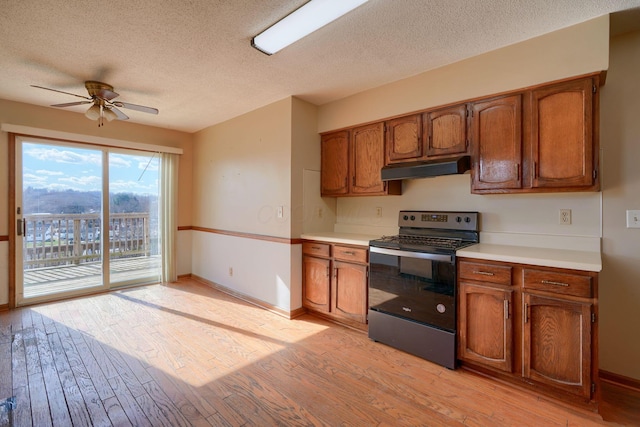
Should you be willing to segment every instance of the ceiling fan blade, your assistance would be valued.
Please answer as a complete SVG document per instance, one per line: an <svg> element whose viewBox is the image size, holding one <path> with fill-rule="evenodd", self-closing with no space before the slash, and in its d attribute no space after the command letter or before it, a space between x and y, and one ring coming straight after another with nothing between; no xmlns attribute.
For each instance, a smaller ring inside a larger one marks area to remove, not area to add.
<svg viewBox="0 0 640 427"><path fill-rule="evenodd" d="M130 109L147 113L154 114L158 114L158 109L150 107L143 106L129 103L118 101L114 102L113 101L113 105L118 106L117 107Z"/></svg>
<svg viewBox="0 0 640 427"><path fill-rule="evenodd" d="M97 96L101 98L102 99L109 101L119 96L119 94L115 92L108 89L102 89L98 91L97 92Z"/></svg>
<svg viewBox="0 0 640 427"><path fill-rule="evenodd" d="M76 101L78 102L74 102L58 104L51 105L51 106L56 107L67 107L79 105L92 103L92 101Z"/></svg>
<svg viewBox="0 0 640 427"><path fill-rule="evenodd" d="M36 85L31 85L31 87L33 87L51 91L57 92L82 98L86 99L91 100L92 98L85 96L79 95L72 93L59 90L45 87L40 86Z"/></svg>
<svg viewBox="0 0 640 427"><path fill-rule="evenodd" d="M109 108L116 114L118 120L128 120L129 118L129 117L117 108L113 107Z"/></svg>

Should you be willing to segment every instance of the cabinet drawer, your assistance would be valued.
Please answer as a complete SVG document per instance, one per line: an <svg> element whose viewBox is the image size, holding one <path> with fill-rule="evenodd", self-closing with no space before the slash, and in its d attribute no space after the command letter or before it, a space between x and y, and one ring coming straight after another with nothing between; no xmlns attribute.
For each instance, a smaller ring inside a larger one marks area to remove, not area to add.
<svg viewBox="0 0 640 427"><path fill-rule="evenodd" d="M489 282L502 285L511 286L512 268L511 266L507 266L461 261L459 264L459 275L461 279L473 280L476 281Z"/></svg>
<svg viewBox="0 0 640 427"><path fill-rule="evenodd" d="M593 296L593 277L586 275L574 274L532 269L524 269L524 281L523 288L542 290L567 295L589 298Z"/></svg>
<svg viewBox="0 0 640 427"><path fill-rule="evenodd" d="M313 242L303 242L303 253L305 254L318 256L323 257L330 257L330 245L328 244Z"/></svg>
<svg viewBox="0 0 640 427"><path fill-rule="evenodd" d="M360 263L367 263L367 248L357 248L345 246L335 245L333 255L334 259Z"/></svg>

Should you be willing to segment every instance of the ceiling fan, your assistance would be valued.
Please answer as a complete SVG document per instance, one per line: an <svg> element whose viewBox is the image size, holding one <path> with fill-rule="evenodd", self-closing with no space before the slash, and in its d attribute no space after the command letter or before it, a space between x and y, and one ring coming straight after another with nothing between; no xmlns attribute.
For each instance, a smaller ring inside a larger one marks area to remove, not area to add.
<svg viewBox="0 0 640 427"><path fill-rule="evenodd" d="M51 105L54 107L67 107L85 104L93 104L85 113L86 117L92 120L97 120L99 128L104 125L104 119L111 121L115 119L120 120L126 120L130 118L118 108L124 108L152 114L158 114L158 109L114 100L119 94L113 91L113 86L97 81L86 81L85 84L89 96L79 95L72 93L36 85L30 85L33 87L66 94L86 99L84 101L80 101Z"/></svg>

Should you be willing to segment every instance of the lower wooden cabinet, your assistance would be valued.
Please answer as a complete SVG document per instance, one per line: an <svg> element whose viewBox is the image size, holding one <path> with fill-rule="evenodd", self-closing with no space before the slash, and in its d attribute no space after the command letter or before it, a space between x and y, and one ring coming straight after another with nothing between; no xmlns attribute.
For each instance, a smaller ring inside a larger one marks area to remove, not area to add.
<svg viewBox="0 0 640 427"><path fill-rule="evenodd" d="M366 328L367 302L368 252L369 248L316 242L303 242L303 282L302 303L305 308L329 318L362 329Z"/></svg>
<svg viewBox="0 0 640 427"><path fill-rule="evenodd" d="M303 283L310 286L303 286L303 306L319 311L328 313L330 310L330 295L331 291L330 284L330 260L306 255L303 258Z"/></svg>
<svg viewBox="0 0 640 427"><path fill-rule="evenodd" d="M331 311L334 315L345 319L352 320L362 323L366 323L367 305L367 273L368 267L364 265L349 263L341 261L334 261L334 275L331 290Z"/></svg>
<svg viewBox="0 0 640 427"><path fill-rule="evenodd" d="M592 386L591 375L592 349L591 342L592 304L588 303L569 301L526 293L523 293L524 305L523 376L524 377L557 389L582 396L588 400L591 396Z"/></svg>
<svg viewBox="0 0 640 427"><path fill-rule="evenodd" d="M459 328L458 354L459 358L480 363L487 366L507 372L512 372L512 339L513 319L510 313L512 304L512 290L495 288L490 286L480 286L465 282L461 282L459 286Z"/></svg>
<svg viewBox="0 0 640 427"><path fill-rule="evenodd" d="M597 407L599 393L597 366L597 273L488 261L460 259L458 269L459 282L458 287L459 310L458 323L458 357L462 365L500 379L509 381L561 400Z"/></svg>

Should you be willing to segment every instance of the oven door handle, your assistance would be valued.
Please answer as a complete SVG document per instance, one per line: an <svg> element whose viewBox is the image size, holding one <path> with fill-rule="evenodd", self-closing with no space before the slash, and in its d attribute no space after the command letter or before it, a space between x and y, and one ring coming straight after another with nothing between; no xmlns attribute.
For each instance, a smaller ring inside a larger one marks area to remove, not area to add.
<svg viewBox="0 0 640 427"><path fill-rule="evenodd" d="M447 262L453 262L453 256L451 255L438 254L421 252L416 252L374 247L369 248L370 253L376 253L386 255L405 257Z"/></svg>

